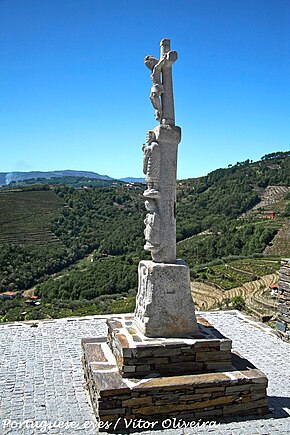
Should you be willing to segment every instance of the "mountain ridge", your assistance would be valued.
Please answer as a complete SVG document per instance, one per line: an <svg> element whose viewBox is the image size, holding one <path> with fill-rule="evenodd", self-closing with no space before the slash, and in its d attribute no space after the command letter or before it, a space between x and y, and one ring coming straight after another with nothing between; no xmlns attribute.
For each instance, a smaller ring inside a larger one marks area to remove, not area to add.
<svg viewBox="0 0 290 435"><path fill-rule="evenodd" d="M119 179L106 175L102 175L93 171L87 171L66 169L68 170L40 171L27 171L29 172L22 171L0 172L0 186L8 185L12 182L22 181L32 179L42 178L75 177L80 177L97 179L110 181L135 182L139 183L145 181L145 178L135 177L124 177ZM199 177L194 177L195 181L207 179L212 174L216 174L219 172L223 172L227 170L249 165L252 164L257 164L260 162L268 162L269 166L273 162L274 166L278 158L286 158L290 156L290 151L279 151L262 156L260 161L254 162L248 159L243 162L238 162L234 165L228 165L228 168L219 168L210 172L206 175ZM190 177L187 180L194 179ZM178 180L182 181L183 179Z"/></svg>
<svg viewBox="0 0 290 435"><path fill-rule="evenodd" d="M0 172L0 185L8 185L12 182L22 181L30 179L45 178L49 179L50 178L60 177L59 178L70 176L76 177L80 177L93 178L103 180L113 180L115 179L106 175L102 175L92 171L88 171L72 170L68 169L66 170L42 171L30 171L26 172L24 171L4 172Z"/></svg>
<svg viewBox="0 0 290 435"><path fill-rule="evenodd" d="M127 177L118 179L105 175L100 174L93 171L87 171L66 169L66 170L40 171L26 171L0 172L0 186L6 186L13 182L17 182L34 179L49 179L53 178L74 177L79 177L109 181L114 181L114 180L126 182L144 182L145 178L141 178Z"/></svg>

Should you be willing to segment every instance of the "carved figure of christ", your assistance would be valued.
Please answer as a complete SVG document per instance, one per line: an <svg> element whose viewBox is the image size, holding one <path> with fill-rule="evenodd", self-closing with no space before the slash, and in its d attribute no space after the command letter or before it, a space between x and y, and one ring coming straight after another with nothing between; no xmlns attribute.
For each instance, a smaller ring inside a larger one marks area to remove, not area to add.
<svg viewBox="0 0 290 435"><path fill-rule="evenodd" d="M150 77L152 81L152 85L150 95L150 100L155 110L155 118L161 123L167 125L175 125L173 90L172 75L172 65L177 59L177 52L170 50L170 39L163 39L160 44L161 49L160 52L160 60L150 55L145 57L144 61L145 65L152 71ZM160 78L162 73L162 79Z"/></svg>

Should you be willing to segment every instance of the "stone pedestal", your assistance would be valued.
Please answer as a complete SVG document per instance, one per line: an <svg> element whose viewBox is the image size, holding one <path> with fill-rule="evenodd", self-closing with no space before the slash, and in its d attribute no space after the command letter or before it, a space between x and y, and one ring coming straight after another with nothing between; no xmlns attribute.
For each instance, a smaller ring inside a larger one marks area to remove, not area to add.
<svg viewBox="0 0 290 435"><path fill-rule="evenodd" d="M231 341L222 335L211 325L202 318L198 318L200 338L151 339L142 335L135 327L132 317L121 317L108 320L108 339L82 339L84 353L83 360L86 382L95 414L98 420L104 422L118 422L118 428L131 419L143 419L147 422L151 421L162 424L164 420L176 418L191 421L202 419L210 420L237 415L262 415L268 412L266 388L268 382L266 376L249 362L231 350Z"/></svg>
<svg viewBox="0 0 290 435"><path fill-rule="evenodd" d="M141 332L148 337L177 337L192 336L199 333L195 315L194 303L191 295L189 269L185 262L181 260L177 260L175 264L157 263L150 261L141 261L139 264L139 287L136 300L135 321Z"/></svg>

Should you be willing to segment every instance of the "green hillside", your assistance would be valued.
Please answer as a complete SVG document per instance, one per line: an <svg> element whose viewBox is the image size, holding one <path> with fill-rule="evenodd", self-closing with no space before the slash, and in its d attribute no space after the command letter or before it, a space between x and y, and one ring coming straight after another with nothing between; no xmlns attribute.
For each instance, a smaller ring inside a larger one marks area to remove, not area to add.
<svg viewBox="0 0 290 435"><path fill-rule="evenodd" d="M261 162L252 163L248 161L237 164L227 169L219 169L199 179L191 179L180 182L177 198L178 202L177 225L178 255L187 259L191 268L197 265L232 255L241 255L245 256L263 252L271 242L278 231L289 219L289 197L286 193L284 200L270 205L271 209L277 212L277 218L273 220L263 218L263 213L258 215L247 215L240 219L243 214L259 204L260 198L267 186L272 185L290 186L290 156L277 157L268 159L264 158Z"/></svg>
<svg viewBox="0 0 290 435"><path fill-rule="evenodd" d="M0 291L16 291L28 288L34 284L45 275L61 269L67 264L67 257L68 253L66 248L54 233L51 227L51 223L60 213L64 206L62 199L53 191L48 190L38 191L39 190L23 192L15 190L16 191L2 191L0 194Z"/></svg>
<svg viewBox="0 0 290 435"><path fill-rule="evenodd" d="M141 189L133 190L121 185L105 187L75 188L59 185L45 190L25 192L13 191L0 193L1 230L0 247L0 291L11 290L21 291L38 284L36 292L42 297L42 306L25 315L40 317L124 310L129 311L134 305L134 295L137 289L137 264L140 259L150 257L143 249L143 238L144 200ZM277 206L273 202L272 209L276 208L277 216L275 220L265 219L262 211L257 214L246 213L259 203L267 186L290 186L290 158L287 153L279 153L274 156L270 155L255 163L248 161L242 162L225 169L218 169L204 177L179 181L177 187L177 254L189 263L192 279L207 280L227 280L228 286L239 284L239 275L227 266L222 271L215 268L215 264L228 264L229 260L260 255L275 239L275 235L289 220L290 197L286 193ZM19 313L24 310L22 298L0 303L0 314L3 320L22 318ZM280 264L273 262L271 271ZM227 273L231 270L231 278L227 279Z"/></svg>
<svg viewBox="0 0 290 435"><path fill-rule="evenodd" d="M61 209L63 203L60 197L52 191L47 190L39 191L4 191L0 192L0 244L6 245L10 243L15 244L25 243L35 245L41 245L46 246L51 244L55 245L59 245L60 241L52 232L49 228L53 219L57 216Z"/></svg>
<svg viewBox="0 0 290 435"><path fill-rule="evenodd" d="M75 189L63 186L56 187L52 190L24 192L14 191L0 193L0 207L1 213L0 234L0 291L13 290L23 290L35 284L46 275L58 272L91 252L95 249L104 254L118 255L133 251L141 256L142 248L142 223L141 194L127 193L121 188L108 188Z"/></svg>

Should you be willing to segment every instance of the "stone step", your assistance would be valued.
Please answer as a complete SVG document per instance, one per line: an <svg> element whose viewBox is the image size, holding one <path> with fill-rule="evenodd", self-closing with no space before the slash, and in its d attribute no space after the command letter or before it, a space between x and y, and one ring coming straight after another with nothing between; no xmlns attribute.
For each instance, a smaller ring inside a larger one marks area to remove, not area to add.
<svg viewBox="0 0 290 435"><path fill-rule="evenodd" d="M95 340L94 345L99 348L93 355L107 355L107 368L102 360L99 366L97 361L92 362L87 359L88 354L86 350L87 344L85 339L83 340L84 354L83 361L87 385L91 399L92 405L98 419L103 422L114 421L119 421L119 425L125 424L132 419L144 419L148 421L160 423L166 419L177 418L192 420L199 418L215 418L233 415L261 415L268 412L266 389L267 385L267 379L265 375L254 367L251 363L234 352L231 369L221 372L190 375L159 377L151 377L140 379L122 377L115 362L114 368L111 364L113 355L106 343Z"/></svg>
<svg viewBox="0 0 290 435"><path fill-rule="evenodd" d="M197 317L198 333L196 336L190 336L178 338L148 338L136 327L133 317L115 317L108 320L108 343L116 359L119 370L122 376L127 377L142 377L152 375L170 376L183 374L202 373L212 371L225 370L231 368L231 353L232 341L223 336L210 324L201 317Z"/></svg>

